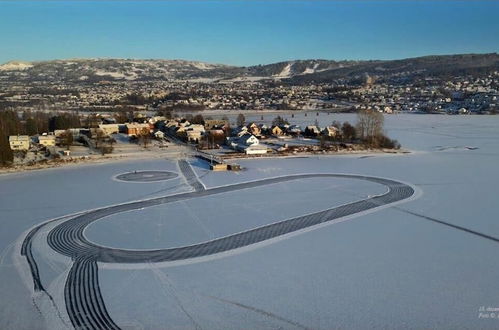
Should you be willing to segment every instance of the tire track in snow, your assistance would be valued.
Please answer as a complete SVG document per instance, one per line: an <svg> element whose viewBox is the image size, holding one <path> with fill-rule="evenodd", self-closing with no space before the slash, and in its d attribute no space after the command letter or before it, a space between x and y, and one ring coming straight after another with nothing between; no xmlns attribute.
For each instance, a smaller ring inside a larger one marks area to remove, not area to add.
<svg viewBox="0 0 499 330"><path fill-rule="evenodd" d="M498 238L485 234L457 225L441 220L421 214L408 210L398 207L393 207L396 209L405 213L436 223L461 231L489 240L494 242L499 243L499 238Z"/></svg>
<svg viewBox="0 0 499 330"><path fill-rule="evenodd" d="M237 302L226 299L213 296L209 295L202 295L204 296L220 302L228 304L257 313L270 318L275 319L288 324L306 330L311 329L299 323L282 317L273 313L254 307Z"/></svg>
<svg viewBox="0 0 499 330"><path fill-rule="evenodd" d="M321 174L305 174L273 178L185 193L124 204L98 209L73 218L55 227L48 235L47 239L50 246L56 251L64 255L74 258L84 256L92 258L99 262L114 263L134 263L159 262L181 260L210 255L231 250L260 242L306 228L320 224L406 199L414 195L414 189L408 185L392 180L353 175ZM121 212L200 197L230 192L294 180L315 177L332 177L360 179L386 185L389 189L387 193L314 213L285 220L213 240L183 247L152 250L133 250L105 247L96 244L87 240L83 233L85 228L91 223L104 217Z"/></svg>
<svg viewBox="0 0 499 330"><path fill-rule="evenodd" d="M75 261L69 273L66 281L64 293L66 306L71 322L76 329L108 329L117 330L119 328L110 317L108 313L101 295L98 277L98 267L95 261L88 258L82 258Z"/></svg>
<svg viewBox="0 0 499 330"><path fill-rule="evenodd" d="M181 172L184 176L188 184L196 191L201 191L206 189L204 185L200 182L197 176L193 170L191 166L186 160L182 159L178 161L178 165Z"/></svg>
<svg viewBox="0 0 499 330"><path fill-rule="evenodd" d="M202 328L195 320L193 316L188 312L178 295L175 288L169 279L167 274L163 273L161 270L151 267L151 270L154 275L169 293L171 294L180 310L184 313L194 326L196 330L201 330Z"/></svg>
<svg viewBox="0 0 499 330"><path fill-rule="evenodd" d="M108 314L99 286L97 262L112 263L149 263L182 260L212 255L248 246L310 227L410 198L415 192L411 186L397 181L373 177L342 174L307 174L286 176L247 182L207 189L201 184L190 166L185 160L179 160L179 167L195 191L173 195L132 202L101 208L78 215L54 227L47 236L47 242L52 249L73 259L74 263L68 275L65 286L65 298L66 308L74 328L97 329L120 329ZM100 246L86 239L83 232L89 224L102 218L117 213L201 197L232 192L300 179L317 178L342 178L363 180L384 185L389 188L386 193L358 201L321 211L281 221L197 244L175 248L152 250L127 250ZM226 301L228 303L299 326L269 312L237 303ZM30 240L26 240L26 252L30 251ZM32 235L28 234L31 238L36 233L37 227Z"/></svg>

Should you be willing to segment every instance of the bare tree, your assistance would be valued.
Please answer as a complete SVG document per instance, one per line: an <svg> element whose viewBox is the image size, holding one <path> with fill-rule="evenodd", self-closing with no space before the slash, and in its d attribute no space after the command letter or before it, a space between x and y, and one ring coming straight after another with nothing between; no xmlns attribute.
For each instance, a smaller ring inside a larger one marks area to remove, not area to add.
<svg viewBox="0 0 499 330"><path fill-rule="evenodd" d="M148 148L147 147L151 140L150 132L148 128L142 128L142 129L139 134L139 139L142 144L144 148Z"/></svg>
<svg viewBox="0 0 499 330"><path fill-rule="evenodd" d="M97 128L101 122L101 121L97 114L91 114L87 116L86 121L86 126L89 128ZM72 125L68 127L77 127L80 125Z"/></svg>
<svg viewBox="0 0 499 330"><path fill-rule="evenodd" d="M194 116L190 122L193 124L197 124L204 125L205 121L204 117L200 114L198 114Z"/></svg>
<svg viewBox="0 0 499 330"><path fill-rule="evenodd" d="M67 130L62 134L61 139L62 137L61 144L66 147L66 150L70 150L70 148L73 142L73 135L71 131L69 130Z"/></svg>
<svg viewBox="0 0 499 330"><path fill-rule="evenodd" d="M105 134L101 129L97 129L96 132L95 143L95 147L102 155L112 153L113 149L114 149L107 139L106 135Z"/></svg>
<svg viewBox="0 0 499 330"><path fill-rule="evenodd" d="M379 112L371 110L363 110L358 113L357 120L357 131L359 138L368 144L372 146L376 146L378 141L383 135L383 131L384 119L383 115Z"/></svg>
<svg viewBox="0 0 499 330"><path fill-rule="evenodd" d="M100 129L98 129L96 130L95 143L95 148L98 149L102 146L104 142L105 136L104 132Z"/></svg>
<svg viewBox="0 0 499 330"><path fill-rule="evenodd" d="M330 125L337 128L338 129L342 128L341 127L341 122L337 121L338 120L333 120L332 124Z"/></svg>
<svg viewBox="0 0 499 330"><path fill-rule="evenodd" d="M321 149L325 149L327 145L326 138L325 136L321 135L319 139L319 145Z"/></svg>
<svg viewBox="0 0 499 330"><path fill-rule="evenodd" d="M125 109L120 109L114 114L114 118L118 124L122 124L127 122L128 120L128 115Z"/></svg>
<svg viewBox="0 0 499 330"><path fill-rule="evenodd" d="M341 127L341 131L342 139L345 141L352 141L356 136L356 130L354 126L353 126L348 122L344 122L342 126Z"/></svg>

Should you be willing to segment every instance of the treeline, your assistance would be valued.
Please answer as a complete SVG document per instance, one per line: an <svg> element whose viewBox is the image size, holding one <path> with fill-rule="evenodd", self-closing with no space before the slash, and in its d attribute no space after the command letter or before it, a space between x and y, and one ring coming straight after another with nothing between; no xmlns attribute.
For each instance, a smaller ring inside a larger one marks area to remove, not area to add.
<svg viewBox="0 0 499 330"><path fill-rule="evenodd" d="M50 117L49 122L49 131L61 130L61 129L65 130L69 128L76 128L81 127L81 124L79 116L75 114L62 114L56 116Z"/></svg>
<svg viewBox="0 0 499 330"><path fill-rule="evenodd" d="M30 136L45 133L56 130L65 130L69 128L81 127L79 116L76 114L65 113L56 115L52 115L41 112L34 112L24 111L20 117L17 112L10 110L0 110L0 165L9 165L13 160L13 153L10 148L9 140L9 136L14 135L28 135Z"/></svg>
<svg viewBox="0 0 499 330"><path fill-rule="evenodd" d="M17 115L14 111L0 111L0 165L7 165L11 163L13 159L13 154L10 148L9 140L8 139L9 135L14 135L19 133L21 129L21 125L19 119Z"/></svg>
<svg viewBox="0 0 499 330"><path fill-rule="evenodd" d="M349 142L361 144L371 148L400 149L401 145L397 140L389 138L384 131L384 118L383 114L377 111L369 110L364 110L357 113L357 122L355 126L347 122L342 123L338 121L333 121L332 126L338 129L338 133L336 136L328 138L324 137L321 138L321 143L328 139L338 142Z"/></svg>

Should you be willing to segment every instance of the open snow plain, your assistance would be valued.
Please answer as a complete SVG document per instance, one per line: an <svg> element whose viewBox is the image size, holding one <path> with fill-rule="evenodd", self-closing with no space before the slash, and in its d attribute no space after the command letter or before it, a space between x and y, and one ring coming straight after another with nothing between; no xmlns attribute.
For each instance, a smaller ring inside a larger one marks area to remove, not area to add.
<svg viewBox="0 0 499 330"><path fill-rule="evenodd" d="M415 152L402 155L351 155L277 159L239 160L245 170L240 172L210 172L205 163L191 158L186 162L170 159L120 162L87 165L0 176L1 259L0 276L0 327L10 329L84 327L88 328L195 329L394 328L494 329L499 327L499 318L478 309L499 308L499 209L498 203L499 117L479 117L396 115L386 117L387 133ZM136 171L166 171L178 174L165 180L144 183L116 181L116 175ZM329 124L333 119L355 121L352 115L321 115L317 116L321 124ZM57 219L66 215L98 208L102 210ZM307 120L297 115L291 121L303 123ZM280 226L264 227L280 221L289 221ZM349 174L353 177L329 176L325 174ZM57 220L38 227L42 223L51 219Z"/></svg>

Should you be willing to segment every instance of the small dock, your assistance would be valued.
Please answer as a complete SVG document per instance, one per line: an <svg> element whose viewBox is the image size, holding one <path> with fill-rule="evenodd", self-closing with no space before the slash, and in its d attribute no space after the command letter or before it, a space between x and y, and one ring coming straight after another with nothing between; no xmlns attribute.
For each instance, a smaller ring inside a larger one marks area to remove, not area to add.
<svg viewBox="0 0 499 330"><path fill-rule="evenodd" d="M224 161L221 157L211 154L204 152L198 151L196 155L196 157L205 161L209 163L210 165L210 169L214 171L225 171L229 170L234 171L238 171L241 169L239 164L234 164L236 163L229 164Z"/></svg>

